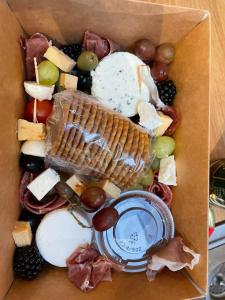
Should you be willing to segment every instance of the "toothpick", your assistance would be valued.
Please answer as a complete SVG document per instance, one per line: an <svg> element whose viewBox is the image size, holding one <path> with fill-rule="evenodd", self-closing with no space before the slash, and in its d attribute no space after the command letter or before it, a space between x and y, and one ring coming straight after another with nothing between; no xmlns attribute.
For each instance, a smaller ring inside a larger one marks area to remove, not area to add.
<svg viewBox="0 0 225 300"><path fill-rule="evenodd" d="M33 121L34 123L38 123L37 118L37 99L34 99L34 106L33 117ZM37 60L35 56L34 59L35 75L37 84L39 84L39 78L37 64Z"/></svg>
<svg viewBox="0 0 225 300"><path fill-rule="evenodd" d="M37 60L35 56L34 59L35 75L37 84L39 84L39 78L37 64Z"/></svg>

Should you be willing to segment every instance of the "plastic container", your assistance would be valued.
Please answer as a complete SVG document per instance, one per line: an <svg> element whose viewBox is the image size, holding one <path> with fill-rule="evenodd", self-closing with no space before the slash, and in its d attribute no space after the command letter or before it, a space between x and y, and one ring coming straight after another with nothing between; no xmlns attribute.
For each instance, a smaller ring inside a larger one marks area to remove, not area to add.
<svg viewBox="0 0 225 300"><path fill-rule="evenodd" d="M112 202L111 206L117 209L119 213L119 219L116 225L108 230L103 232L95 232L96 243L102 255L106 256L113 262L121 264L125 266L124 272L138 272L145 271L147 265L149 253L155 250L174 236L174 223L172 215L166 204L157 196L149 192L141 191L130 191L121 194L121 196Z"/></svg>

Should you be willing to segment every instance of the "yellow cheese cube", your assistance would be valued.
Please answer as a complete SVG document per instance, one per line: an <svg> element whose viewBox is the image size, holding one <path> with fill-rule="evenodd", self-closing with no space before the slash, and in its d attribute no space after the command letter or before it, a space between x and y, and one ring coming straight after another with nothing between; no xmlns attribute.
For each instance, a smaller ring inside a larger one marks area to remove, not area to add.
<svg viewBox="0 0 225 300"><path fill-rule="evenodd" d="M75 61L61 51L56 47L54 46L50 46L47 50L43 56L54 64L60 69L65 72L69 72L72 70L76 63Z"/></svg>
<svg viewBox="0 0 225 300"><path fill-rule="evenodd" d="M17 221L15 225L14 229L12 233L14 241L17 247L22 247L26 246L31 245L32 239L32 233L30 223L28 222Z"/></svg>
<svg viewBox="0 0 225 300"><path fill-rule="evenodd" d="M25 120L21 119L19 119L18 122L18 139L19 141L30 140L44 140L46 136L45 127L45 125L41 123L37 123L29 122Z"/></svg>
<svg viewBox="0 0 225 300"><path fill-rule="evenodd" d="M169 127L173 121L173 119L166 115L161 112L158 112L159 115L162 122L162 125L161 125L157 128L154 130L155 135L158 137L158 136L162 136Z"/></svg>
<svg viewBox="0 0 225 300"><path fill-rule="evenodd" d="M86 185L77 178L76 175L74 175L70 177L66 182L77 195L80 196L82 192L83 192L86 187Z"/></svg>
<svg viewBox="0 0 225 300"><path fill-rule="evenodd" d="M66 89L71 89L76 90L77 88L78 77L76 77L76 76L64 73L61 73L60 78L60 86L61 86Z"/></svg>

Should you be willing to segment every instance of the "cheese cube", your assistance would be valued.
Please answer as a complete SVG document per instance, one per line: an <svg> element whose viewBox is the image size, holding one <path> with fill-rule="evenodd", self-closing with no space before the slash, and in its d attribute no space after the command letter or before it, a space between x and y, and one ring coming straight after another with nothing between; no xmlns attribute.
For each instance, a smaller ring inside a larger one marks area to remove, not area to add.
<svg viewBox="0 0 225 300"><path fill-rule="evenodd" d="M50 46L47 50L43 56L54 64L60 69L65 72L69 72L72 70L76 63L75 61L61 51L56 47L54 46Z"/></svg>
<svg viewBox="0 0 225 300"><path fill-rule="evenodd" d="M119 188L111 182L108 180L106 180L102 182L100 186L106 193L109 196L113 198L118 198L121 192L120 188Z"/></svg>
<svg viewBox="0 0 225 300"><path fill-rule="evenodd" d="M40 201L60 180L60 177L56 171L50 168L49 168L46 170L34 179L27 187L34 196Z"/></svg>
<svg viewBox="0 0 225 300"><path fill-rule="evenodd" d="M162 136L164 134L171 124L172 124L173 120L172 118L166 115L161 112L158 112L159 115L162 122L162 125L161 125L157 128L154 130L155 136Z"/></svg>
<svg viewBox="0 0 225 300"><path fill-rule="evenodd" d="M22 247L26 246L31 245L32 239L32 233L30 223L28 222L17 221L15 225L14 229L12 233L13 238L15 243L17 247Z"/></svg>
<svg viewBox="0 0 225 300"><path fill-rule="evenodd" d="M71 89L76 90L77 88L78 77L76 77L76 76L64 73L61 73L60 78L60 86L61 86L66 89Z"/></svg>
<svg viewBox="0 0 225 300"><path fill-rule="evenodd" d="M83 192L86 187L86 185L79 180L76 176L77 175L74 175L70 177L66 182L77 195L80 196L82 192Z"/></svg>
<svg viewBox="0 0 225 300"><path fill-rule="evenodd" d="M160 126L161 126L162 122L160 117L157 112L155 108L151 103L147 103L143 101L140 101L137 106L137 110L140 117L140 119L139 124L147 129L151 131L152 130Z"/></svg>
<svg viewBox="0 0 225 300"><path fill-rule="evenodd" d="M173 154L172 156L167 157L160 160L160 166L158 178L158 181L167 185L171 185L175 186L177 185L176 180L176 165Z"/></svg>
<svg viewBox="0 0 225 300"><path fill-rule="evenodd" d="M30 140L44 140L46 136L45 127L45 125L41 123L37 123L29 122L25 120L21 119L19 119L18 122L18 139L19 141Z"/></svg>

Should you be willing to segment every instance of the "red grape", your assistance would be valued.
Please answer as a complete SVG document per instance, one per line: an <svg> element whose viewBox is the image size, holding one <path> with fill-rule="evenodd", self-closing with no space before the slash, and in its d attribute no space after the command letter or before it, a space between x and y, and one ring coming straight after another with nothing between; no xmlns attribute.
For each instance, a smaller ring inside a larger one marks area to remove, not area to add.
<svg viewBox="0 0 225 300"><path fill-rule="evenodd" d="M48 100L44 100L42 101L36 100L36 109L37 121L41 123L46 123L46 121L49 115L51 114L53 106L53 102ZM29 121L33 122L34 104L35 99L32 99L28 101L25 108L25 119Z"/></svg>
<svg viewBox="0 0 225 300"><path fill-rule="evenodd" d="M80 196L80 201L88 208L97 210L99 208L105 203L106 199L106 194L104 190L98 187L89 187L84 190Z"/></svg>
<svg viewBox="0 0 225 300"><path fill-rule="evenodd" d="M155 55L156 50L155 47L151 41L147 39L141 39L143 40L138 40L135 44L134 48L134 52L138 57L144 61L146 61L153 60Z"/></svg>
<svg viewBox="0 0 225 300"><path fill-rule="evenodd" d="M151 69L151 74L154 80L159 82L160 81L166 80L168 78L167 73L167 65L163 63L159 62L155 62L154 61L153 66Z"/></svg>
<svg viewBox="0 0 225 300"><path fill-rule="evenodd" d="M156 50L155 60L159 62L161 62L167 64L171 63L174 59L175 55L175 49L173 45L169 43L163 43L165 44L161 44Z"/></svg>
<svg viewBox="0 0 225 300"><path fill-rule="evenodd" d="M107 230L116 224L117 220L118 222L119 215L116 209L111 207L106 207L97 212L94 216L92 220L93 225L96 231L100 231L101 232Z"/></svg>

